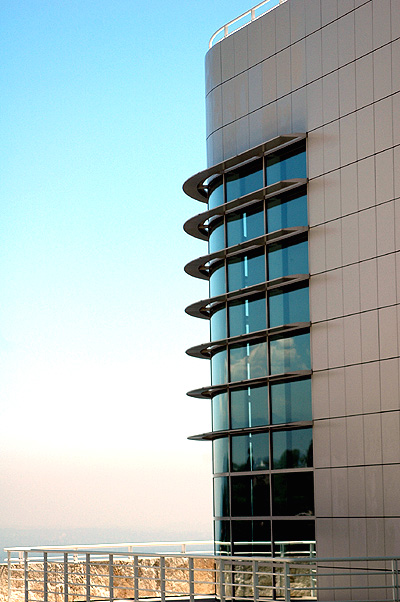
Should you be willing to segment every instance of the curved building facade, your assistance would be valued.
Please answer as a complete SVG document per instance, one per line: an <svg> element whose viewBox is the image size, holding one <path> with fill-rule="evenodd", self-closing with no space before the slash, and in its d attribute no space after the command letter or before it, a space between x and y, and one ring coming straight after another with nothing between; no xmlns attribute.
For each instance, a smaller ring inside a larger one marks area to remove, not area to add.
<svg viewBox="0 0 400 602"><path fill-rule="evenodd" d="M318 557L397 555L400 548L400 393L400 233L400 0L287 0L214 45L206 55L207 169L186 180L184 191L203 205L203 210L185 223L185 231L209 244L202 257L192 260L185 268L190 275L209 281L209 296L188 306L187 313L210 322L210 340L189 349L188 354L211 361L211 383L188 394L211 402L212 430L193 437L213 442L214 529L217 552L240 554L297 552L316 540Z"/></svg>

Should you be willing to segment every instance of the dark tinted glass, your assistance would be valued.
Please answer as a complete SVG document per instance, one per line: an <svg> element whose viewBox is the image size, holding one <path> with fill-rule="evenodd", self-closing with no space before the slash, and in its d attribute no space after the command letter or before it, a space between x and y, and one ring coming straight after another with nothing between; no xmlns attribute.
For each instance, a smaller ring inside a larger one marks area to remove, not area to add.
<svg viewBox="0 0 400 602"><path fill-rule="evenodd" d="M211 340L214 341L226 338L227 334L226 321L226 308L222 307L214 313L211 317L210 323L211 335Z"/></svg>
<svg viewBox="0 0 400 602"><path fill-rule="evenodd" d="M263 187L262 160L256 160L241 168L231 172L226 175L226 184L227 202L234 199L245 195Z"/></svg>
<svg viewBox="0 0 400 602"><path fill-rule="evenodd" d="M210 297L217 296L226 293L225 276L225 270L224 265L220 265L220 266L213 269L211 273L210 280Z"/></svg>
<svg viewBox="0 0 400 602"><path fill-rule="evenodd" d="M233 436L231 441L232 459L232 471L246 471L269 470L269 433L258 433L256 434L250 434Z"/></svg>
<svg viewBox="0 0 400 602"><path fill-rule="evenodd" d="M298 380L282 383L271 384L271 400L272 422L274 424L287 423L304 420L312 420L311 393L311 379Z"/></svg>
<svg viewBox="0 0 400 602"><path fill-rule="evenodd" d="M271 337L269 345L271 374L280 374L293 371L306 370L310 370L310 343L309 332L288 337Z"/></svg>
<svg viewBox="0 0 400 602"><path fill-rule="evenodd" d="M312 428L308 428L274 432L272 437L273 447L273 468L278 469L312 467L313 463Z"/></svg>
<svg viewBox="0 0 400 602"><path fill-rule="evenodd" d="M212 209L222 204L223 204L223 195L222 176L214 178L209 185L209 194L208 209Z"/></svg>
<svg viewBox="0 0 400 602"><path fill-rule="evenodd" d="M213 253L222 249L225 248L224 233L224 227L222 219L212 220L212 223L210 224L209 247L209 253Z"/></svg>
<svg viewBox="0 0 400 602"><path fill-rule="evenodd" d="M269 475L258 475L256 476L231 476L231 488L232 502L231 504L232 516L267 516L269 513Z"/></svg>
<svg viewBox="0 0 400 602"><path fill-rule="evenodd" d="M243 301L233 302L229 304L229 330L230 336L234 336L266 329L266 303L265 296L253 297Z"/></svg>
<svg viewBox="0 0 400 602"><path fill-rule="evenodd" d="M300 322L309 322L309 290L307 285L301 288L272 291L269 295L269 325L271 327Z"/></svg>
<svg viewBox="0 0 400 602"><path fill-rule="evenodd" d="M214 473L224 473L228 472L229 462L229 442L228 437L223 437L213 441L213 463Z"/></svg>
<svg viewBox="0 0 400 602"><path fill-rule="evenodd" d="M230 522L227 520L221 520L223 521L216 520L214 523L214 530L215 552L217 555L222 554L226 554L231 555L230 532Z"/></svg>
<svg viewBox="0 0 400 602"><path fill-rule="evenodd" d="M232 533L234 550L234 554L239 555L271 555L271 541L270 522L267 520L249 520L243 521L235 519L232 523Z"/></svg>
<svg viewBox="0 0 400 602"><path fill-rule="evenodd" d="M211 377L212 385L216 385L226 383L228 379L227 376L227 352L224 348L222 351L215 353L211 359Z"/></svg>
<svg viewBox="0 0 400 602"><path fill-rule="evenodd" d="M291 227L308 226L307 205L307 196L304 194L295 197L291 196L279 197L268 202L267 216L268 232L274 232L281 229Z"/></svg>
<svg viewBox="0 0 400 602"><path fill-rule="evenodd" d="M277 474L272 476L273 515L278 516L301 516L314 514L314 499L313 476L313 472L297 472L291 473Z"/></svg>
<svg viewBox="0 0 400 602"><path fill-rule="evenodd" d="M266 342L261 342L252 344L248 343L243 345L235 345L230 348L230 381L233 382L266 376L268 368L267 361L267 347Z"/></svg>
<svg viewBox="0 0 400 602"><path fill-rule="evenodd" d="M229 516L229 488L228 477L215 477L214 480L214 516L225 516L223 517Z"/></svg>
<svg viewBox="0 0 400 602"><path fill-rule="evenodd" d="M284 276L300 274L308 274L308 245L306 240L301 242L295 243L286 246L282 244L271 245L268 250L268 279L271 280Z"/></svg>
<svg viewBox="0 0 400 602"><path fill-rule="evenodd" d="M225 430L229 428L228 405L228 393L222 393L221 394L215 395L212 399L212 423L214 431Z"/></svg>
<svg viewBox="0 0 400 602"><path fill-rule="evenodd" d="M289 554L294 555L306 555L311 556L315 549L315 523L311 520L274 520L272 523L273 535L275 544L274 549L275 555L286 556ZM312 542L310 543L301 543L303 542Z"/></svg>
<svg viewBox="0 0 400 602"><path fill-rule="evenodd" d="M231 400L231 418L232 428L242 428L254 426L268 425L268 386L254 386L241 389L232 390L230 394Z"/></svg>
<svg viewBox="0 0 400 602"><path fill-rule="evenodd" d="M264 250L250 255L242 255L228 260L228 290L232 291L251 286L265 281L265 261Z"/></svg>
<svg viewBox="0 0 400 602"><path fill-rule="evenodd" d="M264 224L264 215L262 207L258 205L256 208L250 208L245 211L236 212L233 214L229 214L227 221L227 236L228 246L232 246L263 235L265 231Z"/></svg>
<svg viewBox="0 0 400 602"><path fill-rule="evenodd" d="M266 156L266 178L268 186L279 181L297 178L306 178L306 155L304 145L299 146L301 147L293 147L281 152L279 154Z"/></svg>

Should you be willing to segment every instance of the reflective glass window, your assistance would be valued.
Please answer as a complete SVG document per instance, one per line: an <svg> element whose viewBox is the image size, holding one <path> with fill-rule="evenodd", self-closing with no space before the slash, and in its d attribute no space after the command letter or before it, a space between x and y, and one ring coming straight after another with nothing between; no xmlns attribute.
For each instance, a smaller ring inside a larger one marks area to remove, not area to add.
<svg viewBox="0 0 400 602"><path fill-rule="evenodd" d="M274 232L285 228L291 227L308 226L307 206L307 196L304 194L296 196L284 196L268 201L267 216L268 232Z"/></svg>
<svg viewBox="0 0 400 602"><path fill-rule="evenodd" d="M228 393L220 393L222 394L215 395L212 399L212 423L213 431L217 431L229 429L228 401Z"/></svg>
<svg viewBox="0 0 400 602"><path fill-rule="evenodd" d="M256 160L240 168L226 174L226 190L227 202L250 193L263 187L262 160Z"/></svg>
<svg viewBox="0 0 400 602"><path fill-rule="evenodd" d="M229 332L230 336L235 336L248 333L266 329L266 304L265 295L262 296L252 297L243 301L231 302L228 307L229 321Z"/></svg>
<svg viewBox="0 0 400 602"><path fill-rule="evenodd" d="M275 544L274 547L274 555L288 556L287 554L312 556L312 553L315 552L315 524L313 520L274 520L272 523L273 535ZM312 542L310 543L302 543L304 542Z"/></svg>
<svg viewBox="0 0 400 602"><path fill-rule="evenodd" d="M268 279L271 280L284 276L308 273L308 247L307 240L290 244L275 244L270 246L268 250Z"/></svg>
<svg viewBox="0 0 400 602"><path fill-rule="evenodd" d="M271 555L271 530L269 520L232 520L232 526L233 550L235 555ZM244 578L240 575L238 575L239 580Z"/></svg>
<svg viewBox="0 0 400 602"><path fill-rule="evenodd" d="M249 208L244 211L239 211L229 215L227 219L227 243L229 247L263 235L265 233L264 222L264 215L262 205L258 205L254 208Z"/></svg>
<svg viewBox="0 0 400 602"><path fill-rule="evenodd" d="M289 473L276 474L272 476L273 515L278 516L301 516L314 514L314 499L313 476L313 472L295 472Z"/></svg>
<svg viewBox="0 0 400 602"><path fill-rule="evenodd" d="M250 433L243 435L233 436L231 441L232 465L232 471L246 471L269 470L269 433L258 433L254 434Z"/></svg>
<svg viewBox="0 0 400 602"><path fill-rule="evenodd" d="M222 437L213 441L213 465L214 473L223 473L228 472L229 462L229 442L228 437Z"/></svg>
<svg viewBox="0 0 400 602"><path fill-rule="evenodd" d="M307 285L300 288L276 290L271 291L269 295L269 323L270 327L309 321L309 290Z"/></svg>
<svg viewBox="0 0 400 602"><path fill-rule="evenodd" d="M214 533L215 551L217 555L223 554L231 555L230 532L230 522L227 520L214 520Z"/></svg>
<svg viewBox="0 0 400 602"><path fill-rule="evenodd" d="M270 390L271 396L271 404L272 424L288 423L292 422L312 419L311 394L311 381L308 377L307 379L298 380L281 383L273 383Z"/></svg>
<svg viewBox="0 0 400 602"><path fill-rule="evenodd" d="M312 428L309 428L279 431L274 432L272 437L273 447L273 468L278 469L312 467L313 461Z"/></svg>
<svg viewBox="0 0 400 602"><path fill-rule="evenodd" d="M226 348L212 355L211 362L211 377L212 385L216 385L226 383L228 379L227 376L227 353Z"/></svg>
<svg viewBox="0 0 400 602"><path fill-rule="evenodd" d="M267 365L267 347L266 342L261 342L259 343L250 343L239 345L235 345L230 348L230 381L238 381L265 376L267 375L268 366Z"/></svg>
<svg viewBox="0 0 400 602"><path fill-rule="evenodd" d="M230 394L231 404L231 422L232 428L242 428L256 426L268 425L268 387L264 385L258 386L250 386L245 388L232 390Z"/></svg>
<svg viewBox="0 0 400 602"><path fill-rule="evenodd" d="M300 146L294 146L283 151L277 154L271 154L266 157L266 178L268 186L279 181L297 178L306 178L306 154L304 144Z"/></svg>
<svg viewBox="0 0 400 602"><path fill-rule="evenodd" d="M210 233L209 236L209 253L213 253L221 250L225 248L224 231L224 227L223 220L219 219L215 219L210 223L209 228Z"/></svg>
<svg viewBox="0 0 400 602"><path fill-rule="evenodd" d="M208 209L212 209L224 203L223 194L223 190L222 175L213 179L209 184L209 190Z"/></svg>
<svg viewBox="0 0 400 602"><path fill-rule="evenodd" d="M271 337L269 345L271 374L279 374L293 371L306 370L310 370L310 340L309 333L295 335L288 337L281 336L277 337Z"/></svg>
<svg viewBox="0 0 400 602"><path fill-rule="evenodd" d="M225 269L223 264L220 264L219 267L212 268L210 278L210 297L217 296L226 293L225 276Z"/></svg>
<svg viewBox="0 0 400 602"><path fill-rule="evenodd" d="M269 475L259 474L261 475L231 476L231 506L232 516L267 516L270 510L269 493Z"/></svg>
<svg viewBox="0 0 400 602"><path fill-rule="evenodd" d="M223 306L212 314L210 321L211 337L211 341L220 340L226 338L227 334L226 321L226 308L227 307Z"/></svg>
<svg viewBox="0 0 400 602"><path fill-rule="evenodd" d="M243 255L228 260L228 290L232 291L251 286L265 281L265 260L264 251L260 251L256 253Z"/></svg>
<svg viewBox="0 0 400 602"><path fill-rule="evenodd" d="M214 516L219 517L225 517L229 516L229 486L228 477L224 476L225 477L214 477Z"/></svg>

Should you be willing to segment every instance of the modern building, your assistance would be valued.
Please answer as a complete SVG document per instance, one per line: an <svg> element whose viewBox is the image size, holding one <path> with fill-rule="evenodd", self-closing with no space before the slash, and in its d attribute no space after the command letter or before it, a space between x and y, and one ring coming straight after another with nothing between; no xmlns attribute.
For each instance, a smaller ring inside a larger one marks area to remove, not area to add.
<svg viewBox="0 0 400 602"><path fill-rule="evenodd" d="M213 44L206 56L207 149L208 168L185 181L184 191L206 206L184 225L187 233L208 242L208 253L185 266L187 273L209 281L209 297L186 308L189 315L210 320L210 341L187 350L190 355L211 359L211 384L188 394L212 401L212 430L193 438L213 441L215 549L222 553L275 553L283 542L316 542L318 557L389 556L400 552L400 396L399 391L400 289L400 0L287 0L258 17L257 10L268 10L275 0L248 12L252 21L226 37ZM285 550L296 551L302 544L290 543Z"/></svg>

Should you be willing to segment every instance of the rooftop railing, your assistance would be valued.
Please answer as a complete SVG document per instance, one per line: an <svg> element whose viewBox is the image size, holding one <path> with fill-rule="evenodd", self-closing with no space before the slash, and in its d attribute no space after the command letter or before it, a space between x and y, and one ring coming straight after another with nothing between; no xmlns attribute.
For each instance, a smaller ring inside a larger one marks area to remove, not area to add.
<svg viewBox="0 0 400 602"><path fill-rule="evenodd" d="M133 550L123 551L120 544L108 550L76 546L49 548L11 548L7 550L8 562L8 602L81 602L134 600L138 602L141 598L150 598L166 602L178 599L187 602L243 601L256 602L279 600L287 602L294 599L311 600L373 600L377 602L399 602L399 557L340 558L321 559L307 555L291 558L254 557L202 555L185 552L143 553L133 544Z"/></svg>
<svg viewBox="0 0 400 602"><path fill-rule="evenodd" d="M253 21L264 14L275 8L287 0L263 0L263 1L223 26L214 33L209 42L209 49L216 43L217 43L242 27Z"/></svg>

